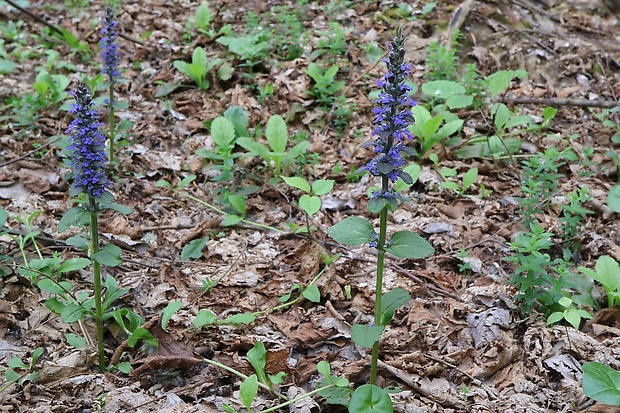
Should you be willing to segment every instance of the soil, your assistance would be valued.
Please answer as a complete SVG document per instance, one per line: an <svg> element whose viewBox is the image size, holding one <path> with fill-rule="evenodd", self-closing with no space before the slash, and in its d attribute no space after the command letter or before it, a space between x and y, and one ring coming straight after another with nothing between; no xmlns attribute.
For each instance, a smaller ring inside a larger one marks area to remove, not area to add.
<svg viewBox="0 0 620 413"><path fill-rule="evenodd" d="M274 389L289 399L314 389L319 379L316 364L328 360L333 375L345 377L355 386L368 382L370 351L353 344L349 331L354 323L372 323L376 254L371 247L343 247L330 238L325 230L350 215L379 220L366 209L368 187L376 183L366 175L357 180L348 175L373 157L363 143L371 139L373 102L369 95L386 68L369 60L365 49L374 41L384 51L396 25L407 35L407 59L414 67L412 80L419 88L425 82L427 47L434 39L448 45L452 29L460 28L462 35L456 48L460 63L475 63L480 77L502 70L527 70L528 77L513 80L503 98L509 108L540 123L546 105L559 110L546 131L516 133L522 144L517 154L495 158L458 159L453 146L435 146L440 167L455 168L459 177L475 166L480 173L474 185L461 195L440 186L441 178L428 156L418 161L422 168L419 180L406 195L411 199L390 216L389 231L408 230L421 234L435 247L435 254L421 261L387 257L384 289L403 288L413 296L397 313L381 340L378 384L401 389L392 395L395 412L610 412L619 410L589 400L581 390L582 363L596 360L620 369L618 312L603 308L578 331L567 325L545 326L546 316L536 311L525 317L510 277L516 272L508 243L525 230L519 211L524 158L549 149L572 150L577 156L560 167L555 204L537 219L554 236L550 256L557 259L564 247L561 232L562 205L573 190L587 187L592 198L586 205L591 212L579 226L573 263L591 268L601 254L620 259L618 216L607 207L606 196L618 179L613 137L620 121L612 109L604 124L596 115L617 105L620 88L620 33L617 1L579 0L539 0L440 2L426 15L420 14L424 3L408 2L415 18L400 18L394 1L310 2L210 0L215 32L228 23L235 34L246 34L248 11L263 19L278 5L301 11L305 36L298 40L304 48L302 56L286 62L273 54L251 72L223 46L205 34L186 35L185 25L198 3L143 0L124 2L118 10L122 80L116 87L116 97L128 105L117 117L134 122L117 152L112 189L116 202L134 210L129 216L107 211L100 216L102 241L122 248L122 265L104 268L104 277L113 277L127 292L114 305L140 314L160 346L129 346L124 331L110 321L106 326L105 344L107 360L130 362L133 373L98 373L94 323L90 318L67 324L44 305L49 296L17 270L25 261L15 239L35 229L43 256L80 257L82 252L65 244L78 228L59 233L58 223L69 206L70 167L62 136L72 116L55 104L39 110L31 121L15 121L27 108L0 107L0 204L10 217L4 228L12 231L0 238L7 260L0 295L0 342L3 367L14 356L28 362L36 348L43 348L36 379L5 387L0 395L1 412L222 412L224 402L241 411L240 377L203 360L213 360L247 375L254 373L246 354L258 342L265 343L267 374L287 373L284 382ZM235 105L248 112L251 132L263 128L273 114L285 118L290 137L303 136L311 143L303 162L286 172L314 179L335 179L334 191L322 197L323 208L311 218L312 237L291 231L307 223L296 201L302 193L270 177L270 170L260 158L238 156L233 179L217 183L214 164L196 155L196 149L214 147L207 123ZM99 72L98 44L103 4L98 0L84 7L51 1L26 5L27 9L52 25L68 29L92 51L88 61L62 41L52 41L52 47L69 66L57 69L74 83L84 75L94 78ZM37 68L46 64L44 24L6 4L0 5L1 24L22 22L21 31L42 36L19 41L2 32L9 58L17 62L17 70L0 78L2 100L32 92ZM338 130L335 111L324 111L307 92L314 83L304 71L312 61L325 65L328 58L337 65L348 103L356 105L347 127ZM172 66L175 60L189 61L196 46L204 47L209 58L227 58L235 70L227 81L210 75L210 88L202 90ZM223 215L203 203L222 208L222 187L234 191L256 187L244 196L247 220L227 227ZM478 110L456 112L463 121L462 142L492 129L489 104ZM288 308L271 311L296 284L307 286L319 274L320 302L303 299ZM264 311L250 324L192 327L200 310L211 310L221 321L231 315ZM346 29L346 47L339 55L316 54L332 21ZM279 411L303 412L346 411L315 396ZM62 275L78 291L92 290L92 273L90 267ZM272 393L260 389L252 409L262 411L283 401ZM180 259L182 247L199 238L207 241L194 258ZM162 309L178 299L183 304L162 329ZM175 191L157 184L162 179L174 185L195 174L190 186ZM87 346L77 349L68 344L67 333L87 338ZM15 219L36 213L29 226ZM38 252L28 245L24 257L34 259ZM326 268L324 254L340 256ZM273 95L260 96L266 85L274 86ZM166 94L165 84L178 84ZM283 24L271 19L269 28Z"/></svg>

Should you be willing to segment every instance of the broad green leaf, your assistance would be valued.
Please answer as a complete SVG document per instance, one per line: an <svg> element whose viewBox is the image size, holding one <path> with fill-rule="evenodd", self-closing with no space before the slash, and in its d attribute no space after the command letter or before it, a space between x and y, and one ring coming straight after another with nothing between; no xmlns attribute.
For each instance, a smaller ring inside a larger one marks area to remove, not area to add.
<svg viewBox="0 0 620 413"><path fill-rule="evenodd" d="M351 329L351 337L354 342L358 345L365 348L370 348L377 342L378 342L384 330L384 326L378 325L374 325L354 324Z"/></svg>
<svg viewBox="0 0 620 413"><path fill-rule="evenodd" d="M23 362L20 358L14 357L7 361L7 366L11 368L22 369L27 369L28 365Z"/></svg>
<svg viewBox="0 0 620 413"><path fill-rule="evenodd" d="M493 111L494 115L494 125L497 130L503 130L505 127L512 114L506 105L502 103L495 105L495 110Z"/></svg>
<svg viewBox="0 0 620 413"><path fill-rule="evenodd" d="M90 222L90 212L84 208L78 207L74 207L67 211L63 216L60 221L58 225L58 232L61 233L65 231L73 225L80 227L82 227L88 222Z"/></svg>
<svg viewBox="0 0 620 413"><path fill-rule="evenodd" d="M224 113L224 117L226 118L233 124L236 136L239 137L248 137L249 135L248 129L249 121L249 115L244 109L239 106L234 106L227 109Z"/></svg>
<svg viewBox="0 0 620 413"><path fill-rule="evenodd" d="M394 185L394 191L400 192L408 188L416 182L418 181L420 174L422 170L422 167L416 163L413 163L406 166L403 171L409 174L412 179L412 184L410 185L406 184L403 180L399 178L397 182Z"/></svg>
<svg viewBox="0 0 620 413"><path fill-rule="evenodd" d="M470 169L464 174L463 179L463 191L465 191L475 183L477 179L478 175L478 168L475 168L475 167Z"/></svg>
<svg viewBox="0 0 620 413"><path fill-rule="evenodd" d="M66 323L72 323L77 321L81 319L87 312L82 306L75 304L67 304L63 310L60 315L61 319Z"/></svg>
<svg viewBox="0 0 620 413"><path fill-rule="evenodd" d="M331 370L329 363L327 361L321 360L317 365L317 370L320 374L326 378L330 378L331 376L330 370Z"/></svg>
<svg viewBox="0 0 620 413"><path fill-rule="evenodd" d="M266 356L267 352L263 342L256 342L252 349L247 352L247 357L257 374L260 382L264 384L268 384L266 375L264 370L266 365Z"/></svg>
<svg viewBox="0 0 620 413"><path fill-rule="evenodd" d="M288 134L286 124L283 118L278 115L274 115L268 120L266 130L265 132L266 138L273 152L280 153L285 153L288 140Z"/></svg>
<svg viewBox="0 0 620 413"><path fill-rule="evenodd" d="M193 324L195 328L200 328L206 325L211 325L217 322L217 318L216 314L212 311L207 309L201 309L196 316L194 320Z"/></svg>
<svg viewBox="0 0 620 413"><path fill-rule="evenodd" d="M445 103L448 108L453 109L460 109L465 108L469 106L473 103L473 96L469 95L452 95L446 99Z"/></svg>
<svg viewBox="0 0 620 413"><path fill-rule="evenodd" d="M443 141L447 137L461 130L463 125L464 121L459 119L445 123L437 132L436 139L439 141Z"/></svg>
<svg viewBox="0 0 620 413"><path fill-rule="evenodd" d="M373 236L376 236L373 226L367 220L357 217L349 217L329 228L328 231L329 235L335 240L345 245L352 246L358 245L370 242Z"/></svg>
<svg viewBox="0 0 620 413"><path fill-rule="evenodd" d="M310 216L314 215L318 211L320 210L321 204L321 199L317 196L310 196L307 194L305 194L300 197L299 202L300 207Z"/></svg>
<svg viewBox="0 0 620 413"><path fill-rule="evenodd" d="M191 78L191 74L190 65L186 62L178 60L173 61L173 66L180 72L185 75Z"/></svg>
<svg viewBox="0 0 620 413"><path fill-rule="evenodd" d="M183 246L180 256L182 261L186 261L190 259L197 259L201 258L203 254L202 251L205 247L208 240L208 236L204 238L196 239L191 241Z"/></svg>
<svg viewBox="0 0 620 413"><path fill-rule="evenodd" d="M303 178L295 176L293 177L289 177L281 176L285 183L290 186L301 190L307 193L309 193L311 190L310 184Z"/></svg>
<svg viewBox="0 0 620 413"><path fill-rule="evenodd" d="M72 286L70 282L64 281L56 282L51 279L47 278L43 278L37 282L37 286L40 290L48 292L53 294L57 294L62 296L66 294L72 290Z"/></svg>
<svg viewBox="0 0 620 413"><path fill-rule="evenodd" d="M253 401L256 396L258 388L258 380L256 374L251 374L253 375L247 377L240 385L240 398L243 404L248 411L252 411L251 406Z"/></svg>
<svg viewBox="0 0 620 413"><path fill-rule="evenodd" d="M66 340L69 345L76 349L80 349L86 347L87 343L87 341L81 336L77 335L73 333L65 333L64 335Z"/></svg>
<svg viewBox="0 0 620 413"><path fill-rule="evenodd" d="M607 197L607 205L613 212L620 213L620 185L614 185L610 190Z"/></svg>
<svg viewBox="0 0 620 413"><path fill-rule="evenodd" d="M436 81L431 81L427 82L422 85L422 91L426 94L431 96L435 98L446 99L453 95L465 95L466 91L464 87L456 82L444 80L438 80Z"/></svg>
<svg viewBox="0 0 620 413"><path fill-rule="evenodd" d="M328 80L330 80L334 78L337 73L339 69L338 65L332 65L325 71L324 78Z"/></svg>
<svg viewBox="0 0 620 413"><path fill-rule="evenodd" d="M302 296L310 301L315 303L319 303L321 298L319 288L315 285L310 285L305 289L303 290L302 295Z"/></svg>
<svg viewBox="0 0 620 413"><path fill-rule="evenodd" d="M127 361L126 362L122 362L118 363L115 367L121 372L127 375L128 375L131 373L132 365L131 367L131 362Z"/></svg>
<svg viewBox="0 0 620 413"><path fill-rule="evenodd" d="M548 318L547 317L546 325L548 326L556 323L564 319L564 316L563 312L557 312L550 314Z"/></svg>
<svg viewBox="0 0 620 413"><path fill-rule="evenodd" d="M181 308L183 304L181 300L176 300L171 302L162 310L161 325L163 330L167 332L167 326L169 321L174 314Z"/></svg>
<svg viewBox="0 0 620 413"><path fill-rule="evenodd" d="M103 265L112 267L120 265L122 262L120 255L122 251L118 246L111 244L106 244L98 253L94 254L91 258Z"/></svg>
<svg viewBox="0 0 620 413"><path fill-rule="evenodd" d="M581 317L577 312L575 309L567 309L569 310L565 310L563 315L565 320L571 324L571 326L573 326L575 330L579 330L579 328L581 321Z"/></svg>
<svg viewBox="0 0 620 413"><path fill-rule="evenodd" d="M244 148L253 155L261 157L268 164L271 158L269 149L264 145L260 143L256 142L252 139L247 137L242 137L237 139L237 144Z"/></svg>
<svg viewBox="0 0 620 413"><path fill-rule="evenodd" d="M319 196L327 194L332 191L334 184L335 180L318 180L312 183L312 190L313 194Z"/></svg>
<svg viewBox="0 0 620 413"><path fill-rule="evenodd" d="M7 383L8 382L13 382L19 380L21 376L22 375L18 373L11 369L8 369L4 372ZM28 366L27 366L23 368L26 369L27 369Z"/></svg>
<svg viewBox="0 0 620 413"><path fill-rule="evenodd" d="M237 314L230 316L229 316L220 322L218 323L221 324L249 324L256 320L256 316L251 313L240 313L242 314Z"/></svg>
<svg viewBox="0 0 620 413"><path fill-rule="evenodd" d="M0 59L0 74L7 74L13 72L17 66L16 63L12 62L12 61L1 58Z"/></svg>
<svg viewBox="0 0 620 413"><path fill-rule="evenodd" d="M391 320L395 312L405 304L411 297L407 291L401 288L396 288L383 295L381 306L381 316L380 325L386 326Z"/></svg>
<svg viewBox="0 0 620 413"><path fill-rule="evenodd" d="M399 231L394 233L390 239L390 245L386 249L386 251L400 258L406 258L419 259L427 257L433 254L435 251L431 244L419 235L409 231Z"/></svg>
<svg viewBox="0 0 620 413"><path fill-rule="evenodd" d="M365 384L356 389L351 396L348 408L349 413L393 413L393 406L388 393L384 389L372 384Z"/></svg>
<svg viewBox="0 0 620 413"><path fill-rule="evenodd" d="M91 264L90 260L86 258L70 258L61 264L58 268L58 273L64 273L74 271L85 268Z"/></svg>
<svg viewBox="0 0 620 413"><path fill-rule="evenodd" d="M588 362L583 365L582 387L585 394L589 397L599 402L612 406L620 406L620 373L607 365L597 362Z"/></svg>
<svg viewBox="0 0 620 413"><path fill-rule="evenodd" d="M230 147L233 143L235 139L235 131L234 126L231 121L224 117L220 116L213 120L211 127L211 132L212 138L216 145L222 148L226 148Z"/></svg>
<svg viewBox="0 0 620 413"><path fill-rule="evenodd" d="M138 344L141 340L153 346L157 346L158 342L149 331L144 328L138 328L132 333L130 335L127 340L127 343L130 348L134 348L136 344Z"/></svg>
<svg viewBox="0 0 620 413"><path fill-rule="evenodd" d="M222 222L222 226L232 226L237 224L243 220L243 217L236 215L231 214L226 216L224 220Z"/></svg>
<svg viewBox="0 0 620 413"><path fill-rule="evenodd" d="M245 195L241 194L230 194L232 195L228 195L227 199L230 204L241 216L245 216L246 210L246 204L245 202L247 198Z"/></svg>
<svg viewBox="0 0 620 413"><path fill-rule="evenodd" d="M307 150L310 145L310 141L305 140L296 144L293 148L288 151L282 160L282 168L287 169L293 161L300 158Z"/></svg>
<svg viewBox="0 0 620 413"><path fill-rule="evenodd" d="M207 58L205 50L201 47L199 46L194 49L194 50L192 54L192 64L194 64L203 69L207 67L208 61L207 63Z"/></svg>
<svg viewBox="0 0 620 413"><path fill-rule="evenodd" d="M283 303L285 303L289 301L295 291L302 290L302 285L298 283L294 283L296 284L293 284L290 291L284 295L279 298L278 297L278 302Z"/></svg>
<svg viewBox="0 0 620 413"><path fill-rule="evenodd" d="M514 77L521 79L527 76L527 72L522 70L505 70L496 72L486 77L487 88L493 97L494 97L502 93L509 87L512 80Z"/></svg>
<svg viewBox="0 0 620 413"><path fill-rule="evenodd" d="M417 105L413 107L412 106L411 111L414 116L415 120L414 124L412 126L416 128L419 128L431 119L432 117L429 111L425 107L420 105Z"/></svg>

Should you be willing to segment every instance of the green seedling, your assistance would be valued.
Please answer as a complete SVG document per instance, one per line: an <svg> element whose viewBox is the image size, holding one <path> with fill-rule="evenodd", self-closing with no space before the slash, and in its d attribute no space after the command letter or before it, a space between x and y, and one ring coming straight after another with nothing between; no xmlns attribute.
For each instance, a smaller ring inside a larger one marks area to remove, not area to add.
<svg viewBox="0 0 620 413"><path fill-rule="evenodd" d="M216 41L221 44L227 47L230 52L238 56L243 62L240 66L248 67L249 72L252 73L255 66L264 60L269 54L271 48L268 42L262 39L260 34L253 34L255 35L239 36L232 35L219 37Z"/></svg>
<svg viewBox="0 0 620 413"><path fill-rule="evenodd" d="M247 150L250 155L259 156L272 171L273 175L278 177L291 166L292 163L301 158L311 143L307 141L298 142L292 149L287 149L288 141L288 133L285 121L280 115L274 115L268 120L265 132L265 134L269 147L248 137L242 137L237 140L237 144Z"/></svg>
<svg viewBox="0 0 620 413"><path fill-rule="evenodd" d="M325 107L331 107L336 99L336 93L345 86L345 81L336 81L335 77L339 69L338 65L333 65L325 70L315 63L311 63L305 71L314 81L314 86L307 92L314 97L316 102Z"/></svg>
<svg viewBox="0 0 620 413"><path fill-rule="evenodd" d="M546 322L547 326L563 321L563 320L569 323L575 330L579 330L579 327L583 319L591 319L592 315L586 311L578 308L575 306L572 299L568 297L563 297L559 299L558 304L564 309L561 311L557 311L549 315Z"/></svg>
<svg viewBox="0 0 620 413"><path fill-rule="evenodd" d="M0 393L4 392L7 388L16 383L21 386L28 382L34 381L38 376L38 368L37 364L44 352L44 348L39 347L33 351L30 359L27 363L18 357L13 357L7 361L7 367L4 371L6 382L0 389Z"/></svg>
<svg viewBox="0 0 620 413"><path fill-rule="evenodd" d="M420 105L416 105L411 109L416 121L408 128L420 142L420 149L417 157L422 158L436 146L440 144L451 135L458 133L461 129L463 125L463 120L450 116L443 115L432 116L427 109Z"/></svg>
<svg viewBox="0 0 620 413"><path fill-rule="evenodd" d="M212 27L212 21L215 16L207 3L201 3L196 9L195 13L190 20L187 25L190 30L195 30L202 34L207 36L213 38L216 34Z"/></svg>
<svg viewBox="0 0 620 413"><path fill-rule="evenodd" d="M42 99L48 100L52 104L57 105L61 103L70 96L67 91L70 81L67 76L60 74L51 75L45 70L41 70L35 80L33 87Z"/></svg>
<svg viewBox="0 0 620 413"><path fill-rule="evenodd" d="M448 189L453 191L457 194L461 196L465 195L466 191L475 183L478 177L478 168L473 168L469 169L463 176L461 186L456 182L447 180L456 176L458 172L454 169L450 168L441 168L438 172L442 177L445 181L440 184L440 188Z"/></svg>
<svg viewBox="0 0 620 413"><path fill-rule="evenodd" d="M210 83L207 79L208 73L216 67L222 64L223 60L219 58L208 59L205 50L199 46L192 52L192 62L190 63L180 60L175 60L172 65L179 71L190 78L195 82L199 89L204 90L209 89Z"/></svg>
<svg viewBox="0 0 620 413"><path fill-rule="evenodd" d="M305 192L299 199L298 204L305 214L307 227L303 228L299 228L294 231L297 232L307 232L311 229L309 224L309 220L314 214L320 210L321 206L321 201L320 196L327 194L333 190L334 180L318 180L312 183L312 187L304 178L298 177L287 177L281 176L287 185Z"/></svg>
<svg viewBox="0 0 620 413"><path fill-rule="evenodd" d="M605 255L598 258L594 270L580 266L579 269L584 274L598 282L603 286L608 298L608 306L611 308L620 305L620 266L617 261L608 255Z"/></svg>

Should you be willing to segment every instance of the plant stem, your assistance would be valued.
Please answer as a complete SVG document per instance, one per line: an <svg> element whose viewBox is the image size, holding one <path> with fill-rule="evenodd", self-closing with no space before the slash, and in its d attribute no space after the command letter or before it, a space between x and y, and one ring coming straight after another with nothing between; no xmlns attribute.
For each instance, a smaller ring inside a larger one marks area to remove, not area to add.
<svg viewBox="0 0 620 413"><path fill-rule="evenodd" d="M114 147L116 131L115 130L115 123L114 100L114 86L115 82L111 81L109 88L109 161L112 165L114 158Z"/></svg>
<svg viewBox="0 0 620 413"><path fill-rule="evenodd" d="M388 215L387 206L381 210L380 217L379 239L377 243L377 268L375 294L375 324L381 323L382 288L384 265L387 224L387 217ZM376 383L379 340L373 344L371 359L371 372L370 383L375 384Z"/></svg>
<svg viewBox="0 0 620 413"><path fill-rule="evenodd" d="M103 323L102 319L103 315L102 302L101 269L100 263L95 259L93 259L93 274L94 288L95 310L95 316L99 366L100 373L104 373L106 369L103 336ZM99 252L98 219L97 205L94 197L89 196L91 216L91 236L92 240L91 253L91 257Z"/></svg>

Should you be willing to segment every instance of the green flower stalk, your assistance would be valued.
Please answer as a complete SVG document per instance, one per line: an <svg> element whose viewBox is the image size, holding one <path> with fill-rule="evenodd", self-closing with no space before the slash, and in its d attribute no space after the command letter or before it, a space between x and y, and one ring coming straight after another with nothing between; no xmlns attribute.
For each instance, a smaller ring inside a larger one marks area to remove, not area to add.
<svg viewBox="0 0 620 413"><path fill-rule="evenodd" d="M99 252L98 215L98 200L104 193L109 184L109 180L105 170L107 159L105 152L105 139L99 130L100 125L97 114L93 109L92 94L84 83L80 83L75 91L70 92L76 100L69 112L75 115L75 119L70 123L66 133L71 134L69 150L71 154L71 164L73 172L72 196L83 192L88 198L88 209L90 213L90 226L92 243L91 248L91 257ZM93 260L93 272L95 307L95 318L97 333L98 355L100 372L104 372L106 367L103 340L101 269L98 260Z"/></svg>

